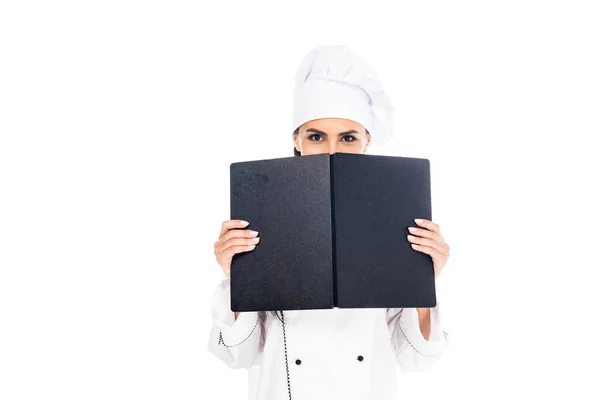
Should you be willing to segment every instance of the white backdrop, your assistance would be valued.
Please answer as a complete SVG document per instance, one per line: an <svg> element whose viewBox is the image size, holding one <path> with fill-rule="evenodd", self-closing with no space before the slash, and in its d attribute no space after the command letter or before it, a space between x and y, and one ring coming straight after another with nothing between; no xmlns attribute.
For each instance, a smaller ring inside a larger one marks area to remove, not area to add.
<svg viewBox="0 0 600 400"><path fill-rule="evenodd" d="M359 6L344 2L244 2L122 1L54 2L2 1L0 10L0 399L246 399L246 371L228 369L206 350L210 326L209 299L222 274L212 252L223 220L229 218L229 164L234 161L291 156L291 94L296 66L307 51L320 44L347 44L374 66L396 107L395 139L388 148L372 148L372 153L430 158L432 167L433 214L453 252L438 282L438 297L443 300L452 349L426 373L400 375L399 398L521 399L553 395L597 399L598 315L598 179L597 138L600 133L600 14L594 1L510 1L364 2Z"/></svg>

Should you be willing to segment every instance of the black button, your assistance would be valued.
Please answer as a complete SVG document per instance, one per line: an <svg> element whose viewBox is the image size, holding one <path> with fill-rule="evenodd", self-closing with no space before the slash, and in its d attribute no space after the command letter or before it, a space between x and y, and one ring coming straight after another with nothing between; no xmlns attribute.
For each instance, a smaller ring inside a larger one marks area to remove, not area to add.
<svg viewBox="0 0 600 400"><path fill-rule="evenodd" d="M357 357L358 361L363 361L363 359L364 359L362 355L360 355Z"/></svg>
<svg viewBox="0 0 600 400"><path fill-rule="evenodd" d="M297 359L296 362L297 365L300 365L301 364L301 360L299 359Z"/></svg>

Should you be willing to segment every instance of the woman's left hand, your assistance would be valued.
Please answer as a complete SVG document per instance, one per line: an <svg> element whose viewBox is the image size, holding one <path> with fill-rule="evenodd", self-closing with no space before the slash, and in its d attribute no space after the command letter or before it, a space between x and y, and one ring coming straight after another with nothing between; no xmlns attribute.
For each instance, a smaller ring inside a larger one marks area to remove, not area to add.
<svg viewBox="0 0 600 400"><path fill-rule="evenodd" d="M412 227L408 228L411 234L406 236L414 249L430 255L433 261L434 265L435 278L437 278L440 274L449 257L450 248L443 238L439 226L431 221L424 219L415 219L415 221L420 228Z"/></svg>

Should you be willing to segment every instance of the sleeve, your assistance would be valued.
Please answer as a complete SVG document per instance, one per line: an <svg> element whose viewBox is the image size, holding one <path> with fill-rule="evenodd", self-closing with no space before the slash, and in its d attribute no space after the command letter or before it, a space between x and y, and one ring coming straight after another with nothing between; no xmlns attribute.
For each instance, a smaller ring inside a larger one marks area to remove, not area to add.
<svg viewBox="0 0 600 400"><path fill-rule="evenodd" d="M259 363L262 353L262 345L260 340L262 327L259 321L258 312L241 312L236 320L231 308L230 295L230 278L224 278L217 286L211 299L210 308L213 322L209 337L208 350L232 369L248 368Z"/></svg>
<svg viewBox="0 0 600 400"><path fill-rule="evenodd" d="M429 340L425 339L420 330L417 310L414 308L391 308L387 309L387 322L393 347L395 351L398 365L401 371L405 372L422 371L437 361L449 346L448 335L443 329L443 319L440 310L440 305L438 300L436 307L430 309L431 323L431 330Z"/></svg>

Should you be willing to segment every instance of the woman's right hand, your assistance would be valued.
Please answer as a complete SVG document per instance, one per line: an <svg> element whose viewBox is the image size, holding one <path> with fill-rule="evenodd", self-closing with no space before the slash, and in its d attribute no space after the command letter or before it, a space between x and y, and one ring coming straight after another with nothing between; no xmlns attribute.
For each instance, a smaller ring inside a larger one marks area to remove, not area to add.
<svg viewBox="0 0 600 400"><path fill-rule="evenodd" d="M221 266L223 271L228 278L230 277L230 269L233 256L238 253L250 251L254 249L259 241L258 232L250 230L240 229L249 225L246 221L238 220L227 220L222 223L222 226L218 241L214 243L214 253L218 262Z"/></svg>

